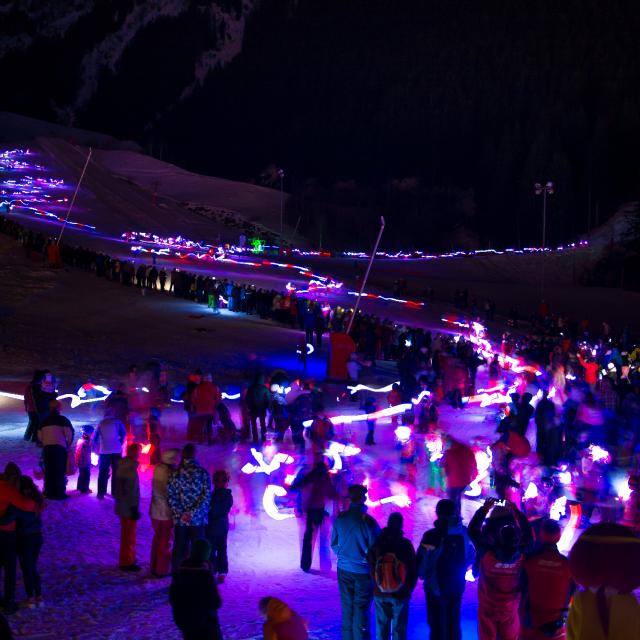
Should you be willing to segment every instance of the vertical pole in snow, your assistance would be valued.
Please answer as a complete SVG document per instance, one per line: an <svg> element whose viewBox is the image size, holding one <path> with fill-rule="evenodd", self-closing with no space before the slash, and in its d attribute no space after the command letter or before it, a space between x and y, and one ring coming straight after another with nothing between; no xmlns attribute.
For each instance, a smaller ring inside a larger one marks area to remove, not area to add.
<svg viewBox="0 0 640 640"><path fill-rule="evenodd" d="M90 146L88 155L86 160L78 183L75 190L71 201L68 210L56 244L59 245L68 220L70 215L71 210L75 202L79 188L81 184L83 179L88 165L92 154L92 149Z"/></svg>
<svg viewBox="0 0 640 640"><path fill-rule="evenodd" d="M357 313L359 305L364 289L366 285L371 268L376 255L377 251L385 226L385 219L381 215L381 225L374 248L369 261L367 269L360 288L352 316L351 316L347 330L347 334L349 334L351 330L353 322Z"/></svg>

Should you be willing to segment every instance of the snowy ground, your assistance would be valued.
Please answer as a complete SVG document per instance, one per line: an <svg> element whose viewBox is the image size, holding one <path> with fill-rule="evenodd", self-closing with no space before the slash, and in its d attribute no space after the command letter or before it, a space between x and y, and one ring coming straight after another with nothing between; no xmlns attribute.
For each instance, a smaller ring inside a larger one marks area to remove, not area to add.
<svg viewBox="0 0 640 640"><path fill-rule="evenodd" d="M18 638L58 638L63 627L65 638L127 639L135 628L135 638L154 638L161 632L168 638L178 638L167 601L168 580L152 579L148 574L151 533L150 521L145 514L139 524L138 554L145 571L139 575L124 575L116 568L119 528L111 500L99 501L94 496L81 496L71 491L72 498L64 503L48 502L44 516L45 543L40 564L47 606L44 612L22 609L10 620ZM264 513L261 504L265 475L247 477L238 470L251 459L247 446L199 448L199 459L211 471L221 467L230 469L236 506L232 521L235 525L229 536L230 576L221 589L224 604L220 616L225 639L245 639L262 637L257 602L263 595L274 595L287 601L309 621L313 638L339 638L340 610L334 557L330 574L320 574L317 548L311 575L299 570L299 551L304 522L295 518L277 522ZM355 479L370 475L372 500L407 490L415 504L404 510L406 535L416 544L434 519L435 498L414 491L397 480L398 469L392 429L386 420L378 425L377 447L365 449L353 465ZM14 459L26 473L32 473L40 451L21 439L25 421L18 402L0 399L0 465ZM450 416L445 410L444 424L463 435L486 431L480 409ZM427 632L424 596L420 585L412 598L410 638L424 638ZM183 443L186 420L178 408L162 416L166 434L163 446ZM465 599L463 638L475 639L475 585L469 585ZM67 412L76 426L97 420L99 414L81 409ZM142 469L142 514L148 513L151 470ZM364 424L341 436L362 444ZM385 506L370 510L382 525L393 508ZM478 505L467 502L464 511L466 521ZM93 469L92 488L96 490L96 473ZM75 488L75 477L69 478L69 488ZM24 594L18 585L18 598Z"/></svg>

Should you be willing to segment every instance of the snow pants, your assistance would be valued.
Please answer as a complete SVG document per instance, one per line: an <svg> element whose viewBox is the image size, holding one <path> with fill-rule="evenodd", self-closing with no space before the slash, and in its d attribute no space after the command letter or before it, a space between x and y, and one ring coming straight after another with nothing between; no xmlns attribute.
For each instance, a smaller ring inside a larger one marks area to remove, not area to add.
<svg viewBox="0 0 640 640"><path fill-rule="evenodd" d="M172 520L158 520L152 518L152 527L154 533L151 548L150 571L154 576L165 576L170 573L171 563L171 543L173 536L174 525Z"/></svg>
<svg viewBox="0 0 640 640"><path fill-rule="evenodd" d="M479 640L518 640L520 628L520 623L517 605L514 607L505 606L501 611L487 611L480 605L478 609L478 634Z"/></svg>
<svg viewBox="0 0 640 640"><path fill-rule="evenodd" d="M137 521L136 519L120 517L121 525L120 549L119 558L119 567L126 567L136 564L136 555L135 551L136 547L136 533Z"/></svg>
<svg viewBox="0 0 640 640"><path fill-rule="evenodd" d="M342 613L342 640L371 640L370 621L370 610L373 597L373 583L369 574L360 574L338 569L338 582L340 594Z"/></svg>
<svg viewBox="0 0 640 640"><path fill-rule="evenodd" d="M48 445L43 448L44 474L44 496L51 499L64 499L66 492L66 483L67 451L65 447L58 445Z"/></svg>

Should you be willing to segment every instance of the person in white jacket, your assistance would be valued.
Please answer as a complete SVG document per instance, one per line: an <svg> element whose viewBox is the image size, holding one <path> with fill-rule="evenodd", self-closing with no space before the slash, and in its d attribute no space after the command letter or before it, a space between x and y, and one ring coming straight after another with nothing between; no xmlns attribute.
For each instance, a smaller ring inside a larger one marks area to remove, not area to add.
<svg viewBox="0 0 640 640"><path fill-rule="evenodd" d="M171 546L173 535L173 519L171 510L167 501L167 486L170 478L176 468L180 453L179 449L168 449L162 453L162 462L155 466L152 483L152 496L150 504L150 515L154 533L151 548L150 573L157 578L170 576L171 558Z"/></svg>
<svg viewBox="0 0 640 640"><path fill-rule="evenodd" d="M115 417L113 407L107 407L105 416L96 429L93 440L94 450L99 453L98 493L97 497L102 500L106 495L110 469L112 478L111 489L113 494L113 479L116 474L118 464L122 457L122 449L126 434L125 426L122 421Z"/></svg>

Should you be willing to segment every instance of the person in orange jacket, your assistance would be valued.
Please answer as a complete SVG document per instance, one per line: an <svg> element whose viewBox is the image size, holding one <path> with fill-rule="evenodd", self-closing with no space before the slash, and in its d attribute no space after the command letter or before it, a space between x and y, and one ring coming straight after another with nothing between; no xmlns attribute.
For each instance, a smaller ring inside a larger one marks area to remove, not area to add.
<svg viewBox="0 0 640 640"><path fill-rule="evenodd" d="M16 520L11 521L0 525L0 569L4 572L3 595L2 599L4 613L9 615L18 610L15 601L17 544L16 531ZM0 517L5 517L10 506L29 512L37 512L38 506L34 501L22 495L17 487L1 475L0 480Z"/></svg>
<svg viewBox="0 0 640 640"><path fill-rule="evenodd" d="M308 640L308 633L306 624L299 614L298 614L282 601L277 598L270 596L262 598L259 602L259 610L266 617L263 627L263 640Z"/></svg>
<svg viewBox="0 0 640 640"><path fill-rule="evenodd" d="M538 538L539 548L526 559L523 569L523 593L520 612L521 628L520 640L566 640L566 619L570 599L575 586L572 578L568 560L558 551L557 546L561 536L561 529L556 521L548 519L541 522Z"/></svg>

